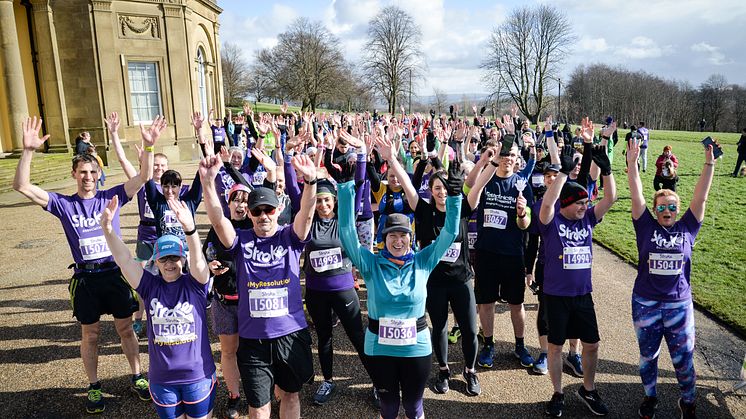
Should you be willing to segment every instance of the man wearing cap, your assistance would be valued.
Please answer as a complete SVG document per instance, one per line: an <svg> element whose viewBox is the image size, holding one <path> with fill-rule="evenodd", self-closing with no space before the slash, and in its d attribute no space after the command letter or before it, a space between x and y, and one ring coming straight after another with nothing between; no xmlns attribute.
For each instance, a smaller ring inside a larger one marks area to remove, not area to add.
<svg viewBox="0 0 746 419"><path fill-rule="evenodd" d="M214 186L214 179L221 165L219 158L209 157L201 161L199 172L205 186L205 205L208 216L222 245L232 254L236 267L237 288L239 297L238 314L239 345L237 354L240 373L249 406L249 413L251 418L269 418L271 411L270 403L273 385L278 385L281 417L300 417L299 392L303 384L313 378L313 364L311 350L311 340L304 314L299 274L301 253L307 241L312 222L316 191L316 168L312 160L306 156L295 156L291 163L304 178L305 184L299 210L292 224L278 227L279 203L275 191L264 187L255 188L248 196L249 215L254 226L251 230L235 229L224 216Z"/></svg>
<svg viewBox="0 0 746 419"><path fill-rule="evenodd" d="M583 346L582 362L583 384L577 391L578 396L595 415L607 415L608 410L595 389L595 374L598 361L599 333L591 294L592 232L595 225L600 221L616 200L616 187L605 150L601 153L594 153L594 161L600 166L605 185L603 198L594 206L588 209L588 192L583 186L575 182L568 182L568 176L578 163L573 146L567 145L559 156L560 172L545 194L540 210L538 228L545 247L545 264L543 289L548 327L548 369L555 392L546 408L547 415L560 417L564 408L564 396L561 382L562 366L562 348L566 339L579 338ZM585 120L582 136L587 137L593 135L592 121ZM560 208L557 214L556 203L559 198Z"/></svg>
<svg viewBox="0 0 746 419"><path fill-rule="evenodd" d="M533 194L525 179L514 173L515 163L519 156L519 148L515 143L514 126L506 114L503 125L507 132L503 140L503 144L513 144L509 148L505 147L498 153L492 149L489 164L485 164L468 196L469 206L477 209L478 234L475 245L476 252L475 275L475 296L484 338L484 345L478 356L477 363L484 368L492 368L495 351L493 338L494 320L494 304L501 298L509 304L515 340L515 356L526 369L533 365L533 359L524 346L525 311L523 306L525 289L525 263L523 257L523 232L530 224L530 206L533 201Z"/></svg>
<svg viewBox="0 0 746 419"><path fill-rule="evenodd" d="M72 175L77 184L77 193L69 196L46 191L30 182L30 168L33 154L50 136L39 137L42 121L36 117L26 119L23 125L23 150L18 165L13 185L15 190L60 219L74 262L70 267L75 269L69 288L73 314L82 325L81 354L83 364L89 383L86 411L90 413L102 413L105 408L97 372L98 362L98 338L100 334L100 315L112 313L116 330L120 337L123 351L129 363L133 376L131 389L143 400L150 400L147 380L141 375L137 339L133 330L131 315L137 308L137 300L132 289L128 286L114 260L105 240L100 223L102 214L109 201L116 197L122 205L129 201L153 175L153 146L166 125L166 120L158 116L148 130L141 126L141 134L144 145L139 176L132 177L125 183L104 191L96 188L100 172L98 162L91 155L77 155L73 158ZM116 210L113 220L113 230L119 235L119 216Z"/></svg>

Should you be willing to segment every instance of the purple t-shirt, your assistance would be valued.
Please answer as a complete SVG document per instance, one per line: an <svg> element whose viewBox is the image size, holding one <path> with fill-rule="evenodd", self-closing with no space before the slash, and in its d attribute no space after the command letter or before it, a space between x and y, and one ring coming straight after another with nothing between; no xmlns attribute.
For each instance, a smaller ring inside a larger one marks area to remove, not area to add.
<svg viewBox="0 0 746 419"><path fill-rule="evenodd" d="M213 139L214 144L215 143L219 143L223 144L225 143L226 133L224 127L219 127L212 125L211 127Z"/></svg>
<svg viewBox="0 0 746 419"><path fill-rule="evenodd" d="M283 336L307 327L305 316L303 310L302 295L299 276L300 270L300 256L307 241L297 238L291 224L286 226L280 226L272 237L258 237L253 230L236 230L236 238L233 244L228 250L234 257L239 298L238 315L239 337L251 339L269 339Z"/></svg>
<svg viewBox="0 0 746 419"><path fill-rule="evenodd" d="M149 379L152 383L171 385L192 383L212 376L216 369L211 350L206 320L206 312L208 284L201 284L189 274L183 274L174 282L166 282L160 275L156 276L144 270L143 275L136 290L143 300L147 314L148 326Z"/></svg>
<svg viewBox="0 0 746 419"><path fill-rule="evenodd" d="M103 211L114 196L118 196L120 206L126 204L129 200L125 190L124 183L104 191L98 191L94 197L86 199L80 198L77 194L69 196L48 191L49 200L45 210L60 219L75 263L99 263L114 262L113 258L104 237L100 222ZM120 230L119 209L117 209L112 221L113 230L116 235L121 236Z"/></svg>
<svg viewBox="0 0 746 419"><path fill-rule="evenodd" d="M579 220L568 220L558 210L551 222L546 225L539 222L539 230L545 246L545 275L543 291L547 295L568 297L581 296L592 292L591 274L592 260L592 230L598 222L596 218L595 207L587 210L583 218Z"/></svg>
<svg viewBox="0 0 746 419"><path fill-rule="evenodd" d="M632 221L636 234L639 257L638 272L633 289L633 293L647 299L670 302L683 301L691 298L691 292L690 281L692 248L701 225L689 209L671 228L666 228L660 225L650 212L646 209L638 219Z"/></svg>
<svg viewBox="0 0 746 419"><path fill-rule="evenodd" d="M147 201L145 194L145 189L141 188L137 193L138 208L140 219L140 224L138 225L137 240L141 242L145 242L150 243L155 242L157 238L154 215ZM162 192L160 185L157 185L159 192Z"/></svg>
<svg viewBox="0 0 746 419"><path fill-rule="evenodd" d="M228 172L226 171L224 167L221 167L215 179L216 191L223 209L223 213L226 218L230 219L230 209L228 203L229 193L235 182Z"/></svg>

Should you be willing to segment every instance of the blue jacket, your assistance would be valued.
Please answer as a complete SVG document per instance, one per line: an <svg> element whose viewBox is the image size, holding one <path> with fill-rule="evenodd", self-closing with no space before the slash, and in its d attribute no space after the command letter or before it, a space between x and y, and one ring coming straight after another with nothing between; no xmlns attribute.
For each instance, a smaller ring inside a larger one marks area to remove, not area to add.
<svg viewBox="0 0 746 419"><path fill-rule="evenodd" d="M425 315L427 291L426 287L429 276L458 234L461 200L461 196L448 197L446 201L446 218L444 227L436 240L415 254L413 260L400 267L378 254L374 254L360 245L355 227L354 201L355 193L355 183L351 181L338 185L339 225L340 238L345 251L353 263L359 270L365 280L368 293L368 308L369 318L378 319L382 317L404 319L419 318ZM382 345L378 343L378 335L366 330L364 351L369 356L421 357L431 354L430 330L426 329L417 333L417 344L405 346Z"/></svg>

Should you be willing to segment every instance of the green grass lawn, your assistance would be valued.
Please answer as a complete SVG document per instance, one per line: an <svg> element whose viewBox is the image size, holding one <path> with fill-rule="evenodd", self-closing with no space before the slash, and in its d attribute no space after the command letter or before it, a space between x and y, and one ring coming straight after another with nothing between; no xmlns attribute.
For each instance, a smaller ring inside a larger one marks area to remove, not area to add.
<svg viewBox="0 0 746 419"><path fill-rule="evenodd" d="M694 248L691 280L695 303L746 335L746 178L730 178L736 159L736 144L740 134L667 131L652 131L648 156L648 173L641 173L645 197L650 209L653 192L653 180L655 172L655 161L662 151L664 145L670 144L679 161L678 172L680 179L677 191L681 198L681 208L687 208L704 162L704 151L700 141L707 135L717 138L723 147L724 156L716 162L715 175L708 199L705 218ZM614 154L614 173L617 185L619 199L594 232L594 239L636 266L638 258L634 232L631 220L629 191L622 149L624 142L622 137Z"/></svg>
<svg viewBox="0 0 746 419"><path fill-rule="evenodd" d="M281 105L277 104L259 102L255 105L253 102L249 102L255 114L264 113L279 114ZM288 106L288 112L295 112L297 115L300 111L300 107L296 106ZM233 113L241 112L244 110L239 107L231 107ZM328 112L326 113L334 112L334 110L327 109L323 109L319 108L316 112Z"/></svg>

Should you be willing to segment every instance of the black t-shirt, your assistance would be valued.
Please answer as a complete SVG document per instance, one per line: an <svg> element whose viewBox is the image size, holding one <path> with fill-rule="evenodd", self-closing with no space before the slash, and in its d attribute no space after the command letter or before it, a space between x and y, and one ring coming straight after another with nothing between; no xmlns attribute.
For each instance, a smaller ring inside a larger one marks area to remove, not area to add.
<svg viewBox="0 0 746 419"><path fill-rule="evenodd" d="M224 247L220 241L214 229L215 228L211 228L203 244L202 250L208 263L213 260L218 260L222 265L228 269L224 274L214 276L213 287L220 295L229 296L237 295L236 273L233 256ZM249 229L253 227L251 220L248 218L240 221L230 220L235 230L242 229Z"/></svg>
<svg viewBox="0 0 746 419"><path fill-rule="evenodd" d="M430 275L428 285L438 285L453 281L464 283L472 279L472 272L468 260L469 255L468 238L468 221L473 211L465 198L461 207L459 230L454 242ZM423 199L419 199L415 211L415 218L418 222L416 233L422 249L436 239L444 225L446 213L437 209L434 202L428 202Z"/></svg>

